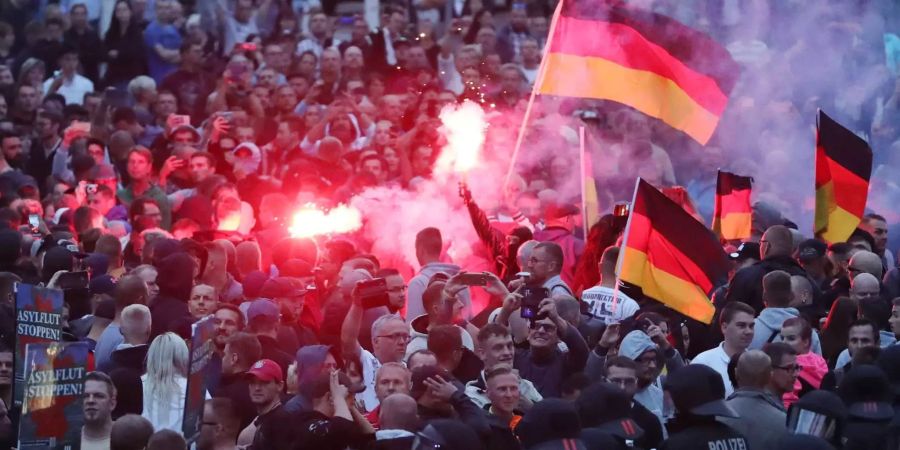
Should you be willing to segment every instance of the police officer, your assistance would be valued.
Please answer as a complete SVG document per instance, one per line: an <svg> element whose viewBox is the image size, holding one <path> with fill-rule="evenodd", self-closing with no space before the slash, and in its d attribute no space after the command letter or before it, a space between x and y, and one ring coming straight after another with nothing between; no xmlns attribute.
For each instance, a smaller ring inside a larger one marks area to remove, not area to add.
<svg viewBox="0 0 900 450"><path fill-rule="evenodd" d="M716 416L738 418L737 413L724 402L725 390L722 378L716 371L704 365L689 365L670 374L664 384L668 409L674 409L674 418L668 422L671 437L662 444L661 450L697 449L724 450L748 450L747 441L743 435L725 424L716 421Z"/></svg>
<svg viewBox="0 0 900 450"><path fill-rule="evenodd" d="M831 391L823 390L816 390L808 393L795 402L790 408L787 414L787 428L793 435L809 435L821 438L838 448L843 447L843 430L846 425L847 415L847 409L840 397Z"/></svg>

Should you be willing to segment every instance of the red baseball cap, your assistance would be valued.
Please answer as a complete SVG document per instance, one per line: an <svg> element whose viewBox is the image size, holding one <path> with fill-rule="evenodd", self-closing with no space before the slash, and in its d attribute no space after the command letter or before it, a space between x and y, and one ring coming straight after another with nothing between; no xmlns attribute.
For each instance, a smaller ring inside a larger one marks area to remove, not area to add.
<svg viewBox="0 0 900 450"><path fill-rule="evenodd" d="M281 368L275 361L268 359L262 359L253 364L253 365L246 373L246 375L254 377L261 381L268 382L272 381L283 382L283 373Z"/></svg>

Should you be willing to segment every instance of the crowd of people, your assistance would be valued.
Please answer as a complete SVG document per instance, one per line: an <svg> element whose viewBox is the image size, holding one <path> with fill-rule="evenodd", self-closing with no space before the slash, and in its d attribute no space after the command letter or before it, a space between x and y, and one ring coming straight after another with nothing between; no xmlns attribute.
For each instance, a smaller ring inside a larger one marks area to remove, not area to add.
<svg viewBox="0 0 900 450"><path fill-rule="evenodd" d="M899 449L900 431L900 268L888 235L897 222L898 106L896 12L891 2L857 0L809 15L836 51L826 70L803 62L822 57L788 20L807 7L801 2L634 2L680 19L722 41L745 71L716 137L704 150L675 131L623 106L596 101L547 99L536 102L524 149L543 156L522 158L496 202L460 186L460 199L479 241L472 251L484 264L452 260L446 250L456 231L420 226L412 249L418 267L372 249L393 234L292 236L294 209L311 202L328 209L377 186L413 191L431 176L444 144L439 111L468 100L488 109L490 126L503 127L520 120L539 69L554 3L415 0L381 5L366 0L362 16L337 13L341 2L250 0L61 0L0 0L0 448L16 447L21 408L14 405L15 288L18 282L60 288L65 292L64 340L89 342L92 356L83 391L82 449L187 449L184 428L192 324L211 316L215 325L214 350L205 374L206 397L196 449L363 449L431 450L600 449ZM681 184L696 202L698 216L709 220L717 166L728 160L759 179L750 240L722 243L733 265L730 280L710 294L717 311L713 324L703 324L665 307L615 277L626 220L610 213L585 230L578 202L577 127L600 142L601 209L628 198L636 175L660 187ZM786 152L806 130L799 118L818 103L835 108L835 116L872 143L876 165L869 213L846 242L827 243L805 236L788 217L810 209L790 183L795 177ZM787 69L797 77L815 69L804 89L755 83L763 72ZM849 93L822 92L831 71L866 80ZM489 133L484 154L503 160L512 142ZM88 272L84 286L60 283L70 272Z"/></svg>

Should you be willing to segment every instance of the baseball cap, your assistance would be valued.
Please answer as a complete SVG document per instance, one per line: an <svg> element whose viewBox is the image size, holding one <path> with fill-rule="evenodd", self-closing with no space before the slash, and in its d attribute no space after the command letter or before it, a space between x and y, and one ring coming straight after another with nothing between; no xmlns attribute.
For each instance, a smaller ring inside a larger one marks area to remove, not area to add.
<svg viewBox="0 0 900 450"><path fill-rule="evenodd" d="M299 387L300 392L308 399L316 399L321 397L330 391L331 376L330 373L321 373L313 379ZM357 394L365 391L365 385L353 383L347 375L342 372L338 372L338 379L339 383L345 386L351 394Z"/></svg>
<svg viewBox="0 0 900 450"><path fill-rule="evenodd" d="M258 299L250 303L247 312L247 317L248 321L252 321L255 318L263 316L270 317L276 319L280 318L280 311L277 305L270 300L264 299Z"/></svg>
<svg viewBox="0 0 900 450"><path fill-rule="evenodd" d="M268 275L261 271L256 270L249 273L245 276L242 284L244 296L248 299L255 299L260 297L260 292L263 286L268 279Z"/></svg>
<svg viewBox="0 0 900 450"><path fill-rule="evenodd" d="M260 297L272 299L283 297L293 297L305 295L306 291L299 279L287 277L277 277L265 281L259 293Z"/></svg>
<svg viewBox="0 0 900 450"><path fill-rule="evenodd" d="M89 282L89 291L91 295L106 294L111 294L116 286L115 280L110 274L102 273L104 274L92 276Z"/></svg>
<svg viewBox="0 0 900 450"><path fill-rule="evenodd" d="M281 367L276 362L269 359L262 359L253 364L253 366L244 374L249 377L251 376L261 381L268 382L272 381L283 382L283 375Z"/></svg>
<svg viewBox="0 0 900 450"><path fill-rule="evenodd" d="M753 242L742 242L735 251L729 254L730 259L738 261L749 259L760 259L760 244Z"/></svg>
<svg viewBox="0 0 900 450"><path fill-rule="evenodd" d="M797 257L800 261L805 262L812 261L824 257L826 254L827 248L827 244L816 239L807 239L799 244L797 253Z"/></svg>
<svg viewBox="0 0 900 450"><path fill-rule="evenodd" d="M684 367L670 374L664 384L664 390L668 392L677 410L699 416L715 416L736 418L740 416L729 406L724 402L725 392L724 383L720 374L708 366L697 364Z"/></svg>

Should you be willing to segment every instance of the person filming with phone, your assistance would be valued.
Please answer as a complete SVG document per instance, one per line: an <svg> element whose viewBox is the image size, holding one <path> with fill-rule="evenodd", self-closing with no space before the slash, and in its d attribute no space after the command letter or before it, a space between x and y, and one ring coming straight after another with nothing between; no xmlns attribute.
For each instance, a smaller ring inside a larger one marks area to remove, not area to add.
<svg viewBox="0 0 900 450"><path fill-rule="evenodd" d="M504 326L509 326L509 318L518 309L523 318L528 318L530 326L527 339L528 348L517 349L514 358L514 368L518 370L521 377L532 382L543 397L561 397L561 383L569 374L583 370L588 357L589 350L586 342L576 328L570 325L558 314L555 301L545 296L534 308L528 304L534 302L528 294L510 293L504 300L497 322ZM568 349L562 351L558 345L561 339Z"/></svg>

